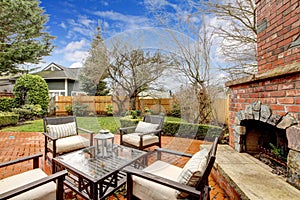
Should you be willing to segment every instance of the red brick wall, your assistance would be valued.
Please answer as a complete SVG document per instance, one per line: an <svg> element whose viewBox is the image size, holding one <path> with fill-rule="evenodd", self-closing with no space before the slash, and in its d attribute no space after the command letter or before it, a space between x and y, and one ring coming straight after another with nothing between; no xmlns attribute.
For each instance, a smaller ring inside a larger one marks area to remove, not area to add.
<svg viewBox="0 0 300 200"><path fill-rule="evenodd" d="M294 42L299 39L300 35L300 4L299 0L256 0L257 8L256 12L257 22L257 28L258 32L257 39L257 47L258 55L257 59L258 63L258 73L262 73L274 68L290 64L296 61L299 62L300 60L300 45L292 47L291 46Z"/></svg>
<svg viewBox="0 0 300 200"><path fill-rule="evenodd" d="M274 114L277 114L283 116L289 112L298 120L300 126L300 73L296 74L292 74L265 80L264 81L248 82L243 84L231 86L230 103L229 102L230 113L230 117L229 122L230 126L230 133L233 133L232 126L235 122L236 112L244 110L246 106L252 103L257 100L261 100L262 104L269 105ZM230 145L233 146L233 134L230 134Z"/></svg>

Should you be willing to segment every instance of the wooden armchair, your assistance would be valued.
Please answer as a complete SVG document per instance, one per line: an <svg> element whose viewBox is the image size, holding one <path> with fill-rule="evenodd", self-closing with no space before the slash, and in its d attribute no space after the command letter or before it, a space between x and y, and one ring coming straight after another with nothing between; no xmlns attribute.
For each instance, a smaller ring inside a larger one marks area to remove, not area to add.
<svg viewBox="0 0 300 200"><path fill-rule="evenodd" d="M155 145L161 147L161 136L163 131L162 131L164 120L164 116L156 115L145 115L143 121L144 122L140 122L135 126L120 128L119 127L120 137L120 144L126 146L132 147L133 148L137 148L141 150Z"/></svg>
<svg viewBox="0 0 300 200"><path fill-rule="evenodd" d="M33 169L28 171L5 178L0 181L0 200L12 198L15 200L36 199L50 200L57 199L62 200L64 191L63 184L64 179L67 172L66 170L58 172L49 176L43 171L39 167L39 157L44 156L41 154L35 154L37 155L30 156L7 162L0 164L0 168L9 166L30 160L33 160Z"/></svg>
<svg viewBox="0 0 300 200"><path fill-rule="evenodd" d="M148 152L146 161L154 160L152 157L157 157L155 161L143 169L135 167L127 166L122 170L127 173L127 200L129 200L137 198L142 200L153 199L167 200L184 199L193 199L210 200L210 188L208 184L208 178L215 161L218 140L217 136L209 149L203 149L193 155L188 154L165 149L156 148L154 152ZM183 168L173 165L170 161L177 162L178 158L177 156L175 161L170 158L174 155L182 157L190 157L190 158ZM168 162L162 160L167 158ZM151 155L156 154L156 156Z"/></svg>
<svg viewBox="0 0 300 200"><path fill-rule="evenodd" d="M52 153L52 158L57 156L57 155L92 146L93 144L93 131L88 130L81 128L77 127L76 116L68 116L66 117L52 117L43 119L44 123L44 127L45 145L45 150L44 154L45 156L45 160L51 160L47 153ZM79 135L79 130L89 134L89 139Z"/></svg>

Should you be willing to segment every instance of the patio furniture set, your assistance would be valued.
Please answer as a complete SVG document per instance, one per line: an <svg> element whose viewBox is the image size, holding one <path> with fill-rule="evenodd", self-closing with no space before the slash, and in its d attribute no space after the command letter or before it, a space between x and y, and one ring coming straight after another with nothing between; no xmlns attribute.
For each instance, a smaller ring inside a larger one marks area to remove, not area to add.
<svg viewBox="0 0 300 200"><path fill-rule="evenodd" d="M215 139L209 149L205 148L193 155L161 148L161 136L164 117L152 115L145 116L143 121L138 123L136 127L120 128L120 145L114 143L113 135L105 131L94 136L92 131L80 129L90 134L90 138L88 139L79 135L76 117L44 118L44 124L45 146L45 160L52 162L52 175L46 175L38 166L38 158L42 156L41 154L0 164L0 168L13 164L33 159L34 169L27 172L9 177L0 181L0 199L8 199L13 197L17 199L32 199L28 197L38 196L38 199L63 199L64 186L68 188L82 197L86 199L104 199L112 194L123 186L127 185L127 199L132 199L136 198L143 199L210 199L209 194L208 177L213 166L215 160L218 138ZM190 157L183 169L174 165L182 157ZM144 149L154 145L159 146L153 151L143 151ZM134 131L129 132L130 129Z"/></svg>

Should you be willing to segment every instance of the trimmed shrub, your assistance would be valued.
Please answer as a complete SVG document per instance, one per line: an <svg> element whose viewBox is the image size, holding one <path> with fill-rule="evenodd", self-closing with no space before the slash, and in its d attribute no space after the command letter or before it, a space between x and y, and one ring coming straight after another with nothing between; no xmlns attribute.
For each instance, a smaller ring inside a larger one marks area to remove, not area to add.
<svg viewBox="0 0 300 200"><path fill-rule="evenodd" d="M172 105L172 109L169 115L175 117L181 117L181 108L179 104L177 103L176 103Z"/></svg>
<svg viewBox="0 0 300 200"><path fill-rule="evenodd" d="M125 127L136 126L141 119L132 119L131 116L126 116L128 117L124 117L120 118L120 121L121 127Z"/></svg>
<svg viewBox="0 0 300 200"><path fill-rule="evenodd" d="M18 123L19 115L11 112L0 112L0 127L11 125L16 125Z"/></svg>
<svg viewBox="0 0 300 200"><path fill-rule="evenodd" d="M105 107L105 111L107 115L108 116L112 116L114 113L112 104L107 104Z"/></svg>
<svg viewBox="0 0 300 200"><path fill-rule="evenodd" d="M19 107L26 104L31 104L35 105L38 104L40 105L42 109L44 114L48 112L48 110L50 99L48 93L49 93L48 86L45 80L41 77L37 75L36 75L27 74L22 76L17 79L13 89L17 105Z"/></svg>
<svg viewBox="0 0 300 200"><path fill-rule="evenodd" d="M19 108L13 108L12 111L13 112L19 115L19 120L22 121L28 120L32 120L36 117L41 117L43 113L43 111L40 105L33 105L27 104Z"/></svg>
<svg viewBox="0 0 300 200"><path fill-rule="evenodd" d="M177 136L190 138L202 140L205 139L209 140L215 137L215 136L219 136L222 135L223 130L221 127L209 125L199 124L195 124L191 123L181 122L167 121L166 123L165 121L163 128L163 132L167 135Z"/></svg>
<svg viewBox="0 0 300 200"><path fill-rule="evenodd" d="M71 104L67 104L65 107L66 112L67 110L68 115L72 115L73 113L73 109Z"/></svg>
<svg viewBox="0 0 300 200"><path fill-rule="evenodd" d="M216 136L221 136L223 132L223 130L221 127L209 125L197 124L182 122L178 121L165 121L163 127L163 131L164 135L177 136L186 138L190 138L202 140L204 139L209 140L213 139ZM124 117L120 119L121 127L128 127L137 125L137 123L142 119L132 119L129 117Z"/></svg>
<svg viewBox="0 0 300 200"><path fill-rule="evenodd" d="M10 112L12 108L13 108L15 103L15 99L13 98L6 97L2 97L1 99L0 97L0 111L9 112Z"/></svg>
<svg viewBox="0 0 300 200"><path fill-rule="evenodd" d="M72 107L73 113L77 116L86 116L88 112L88 106L87 104L79 103L75 102L77 103L74 103Z"/></svg>

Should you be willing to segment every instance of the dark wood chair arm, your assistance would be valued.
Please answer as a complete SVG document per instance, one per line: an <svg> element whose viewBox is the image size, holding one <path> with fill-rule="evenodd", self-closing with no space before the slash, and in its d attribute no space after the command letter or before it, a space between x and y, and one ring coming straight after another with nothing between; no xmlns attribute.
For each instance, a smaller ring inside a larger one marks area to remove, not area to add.
<svg viewBox="0 0 300 200"><path fill-rule="evenodd" d="M90 141L90 146L93 146L93 136L94 132L93 131L78 127L78 130L82 131L86 133L90 134L90 139L89 137Z"/></svg>
<svg viewBox="0 0 300 200"><path fill-rule="evenodd" d="M43 135L44 135L48 138L53 141L58 139L60 138L56 138L49 134L50 133L44 132L43 131Z"/></svg>
<svg viewBox="0 0 300 200"><path fill-rule="evenodd" d="M197 190L193 187L173 181L169 179L164 178L160 176L159 176L133 168L133 167L128 166L124 168L123 171L127 173L127 180L128 178L130 179L132 175L143 178L150 181L175 189L180 191L185 192L191 195L198 197L200 196L201 192ZM131 184L131 180L127 183Z"/></svg>
<svg viewBox="0 0 300 200"><path fill-rule="evenodd" d="M124 134L126 134L128 130L134 129L138 126L132 126L128 127L125 127L119 128L120 134L126 133Z"/></svg>
<svg viewBox="0 0 300 200"><path fill-rule="evenodd" d="M186 153L173 150L169 149L161 148L157 148L154 150L158 153L167 153L176 155L181 156L183 156L191 158L193 155L194 154L190 154Z"/></svg>
<svg viewBox="0 0 300 200"><path fill-rule="evenodd" d="M78 127L78 130L80 130L90 134L94 134L94 132L93 131L82 128Z"/></svg>
<svg viewBox="0 0 300 200"><path fill-rule="evenodd" d="M10 161L3 163L0 164L0 168L15 164L29 160L33 159L33 168L38 168L39 164L39 157L42 157L43 155L44 154L40 153L38 154L37 154L21 158L19 158L15 160Z"/></svg>
<svg viewBox="0 0 300 200"><path fill-rule="evenodd" d="M8 199L30 190L45 184L50 182L53 181L58 180L59 183L57 184L62 184L67 174L67 170L64 170L48 176L46 177L35 181L19 187L12 190L6 192L2 194L0 194L0 200ZM62 191L61 191L59 192L64 192ZM61 187L60 189L62 189Z"/></svg>

